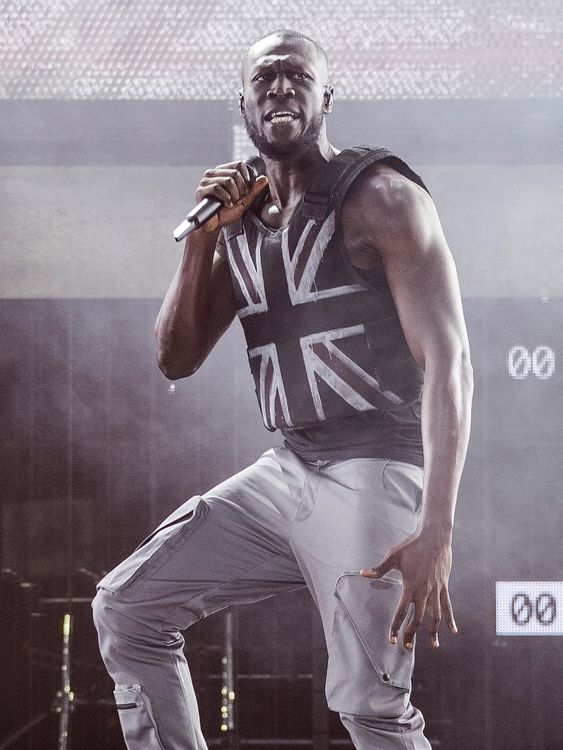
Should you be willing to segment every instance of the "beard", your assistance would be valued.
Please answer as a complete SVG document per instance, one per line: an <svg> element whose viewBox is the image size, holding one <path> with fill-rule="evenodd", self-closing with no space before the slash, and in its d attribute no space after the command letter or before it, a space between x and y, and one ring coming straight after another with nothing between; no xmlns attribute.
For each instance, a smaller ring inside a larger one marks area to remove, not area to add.
<svg viewBox="0 0 563 750"><path fill-rule="evenodd" d="M255 123L249 120L245 110L243 110L243 118L247 134L258 151L268 158L278 161L283 161L289 158L293 159L302 157L306 154L317 144L324 120L324 114L322 110L315 114L306 129L290 142L286 143L274 143L269 140L264 133L259 131Z"/></svg>

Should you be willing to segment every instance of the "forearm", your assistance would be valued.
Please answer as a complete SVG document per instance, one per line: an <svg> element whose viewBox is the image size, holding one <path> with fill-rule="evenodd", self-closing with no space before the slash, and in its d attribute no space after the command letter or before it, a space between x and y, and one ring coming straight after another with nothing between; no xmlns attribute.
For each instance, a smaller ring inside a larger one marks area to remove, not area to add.
<svg viewBox="0 0 563 750"><path fill-rule="evenodd" d="M155 332L157 347L157 359L160 369L170 378L184 377L193 373L198 367L208 348L209 298L210 280L214 251L219 231L211 232L196 230L187 237L182 258L162 303L155 325Z"/></svg>
<svg viewBox="0 0 563 750"><path fill-rule="evenodd" d="M419 528L421 534L438 539L451 539L458 490L466 455L470 432L473 383L471 366L467 361L447 368L430 366L426 369L421 414L424 457L424 485L421 516Z"/></svg>

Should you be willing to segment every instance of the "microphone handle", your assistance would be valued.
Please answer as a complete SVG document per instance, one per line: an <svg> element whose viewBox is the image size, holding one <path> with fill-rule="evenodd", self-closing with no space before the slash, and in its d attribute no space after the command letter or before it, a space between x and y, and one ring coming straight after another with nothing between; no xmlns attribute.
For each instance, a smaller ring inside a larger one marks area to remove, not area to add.
<svg viewBox="0 0 563 750"><path fill-rule="evenodd" d="M174 229L173 235L177 243L185 238L188 234L200 227L221 210L223 206L223 202L214 197L206 197L195 206L181 223Z"/></svg>
<svg viewBox="0 0 563 750"><path fill-rule="evenodd" d="M188 213L186 217L173 231L174 239L178 242L185 238L190 233L204 224L221 210L224 205L222 201L212 196L208 196L201 201ZM253 183L260 173L264 173L263 161L256 157L252 157L246 163L252 178ZM262 166L257 168L258 163Z"/></svg>

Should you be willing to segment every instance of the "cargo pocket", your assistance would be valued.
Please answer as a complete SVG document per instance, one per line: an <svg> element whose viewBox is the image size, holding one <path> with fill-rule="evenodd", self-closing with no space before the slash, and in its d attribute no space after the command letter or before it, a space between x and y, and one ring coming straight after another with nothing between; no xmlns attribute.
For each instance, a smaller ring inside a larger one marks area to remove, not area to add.
<svg viewBox="0 0 563 750"><path fill-rule="evenodd" d="M124 737L129 750L164 750L164 746L159 736L151 706L148 696L144 693L139 685L116 685L114 695Z"/></svg>
<svg viewBox="0 0 563 750"><path fill-rule="evenodd" d="M338 578L335 588L335 605L327 674L327 697L330 707L335 710L361 713L370 710L373 701L382 690L382 685L390 686L409 691L414 664L414 652L403 648L401 639L402 627L397 645L390 644L388 640L390 625L401 595L402 587L400 582L387 577L379 580L371 580L354 573L345 573Z"/></svg>
<svg viewBox="0 0 563 750"><path fill-rule="evenodd" d="M195 530L207 512L207 505L200 496L196 496L176 511L177 518L174 514L167 519L127 558L109 573L98 583L97 588L112 592L124 591L145 575L156 573L163 565L167 563L178 549ZM179 514L182 510L186 511Z"/></svg>

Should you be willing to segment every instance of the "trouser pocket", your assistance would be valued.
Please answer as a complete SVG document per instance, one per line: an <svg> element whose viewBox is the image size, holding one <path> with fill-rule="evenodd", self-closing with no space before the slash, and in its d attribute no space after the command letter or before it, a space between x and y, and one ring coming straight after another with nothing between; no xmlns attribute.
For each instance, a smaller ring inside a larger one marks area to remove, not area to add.
<svg viewBox="0 0 563 750"><path fill-rule="evenodd" d="M164 746L160 739L149 699L139 685L116 685L114 695L123 733L128 750L164 750Z"/></svg>
<svg viewBox="0 0 563 750"><path fill-rule="evenodd" d="M137 581L147 575L153 575L166 563L187 540L203 519L207 511L207 506L200 496L194 496L163 522L134 552L111 571L97 584L97 588L115 592L128 590Z"/></svg>
<svg viewBox="0 0 563 750"><path fill-rule="evenodd" d="M397 699L395 707L387 706L391 713L400 715L405 705L405 691L410 691L411 677L414 665L414 652L403 648L401 638L395 646L388 642L390 625L401 595L402 583L388 579L371 580L354 573L345 573L339 577L336 583L332 633L330 642L326 689L329 706L335 710L370 715L376 707Z"/></svg>

